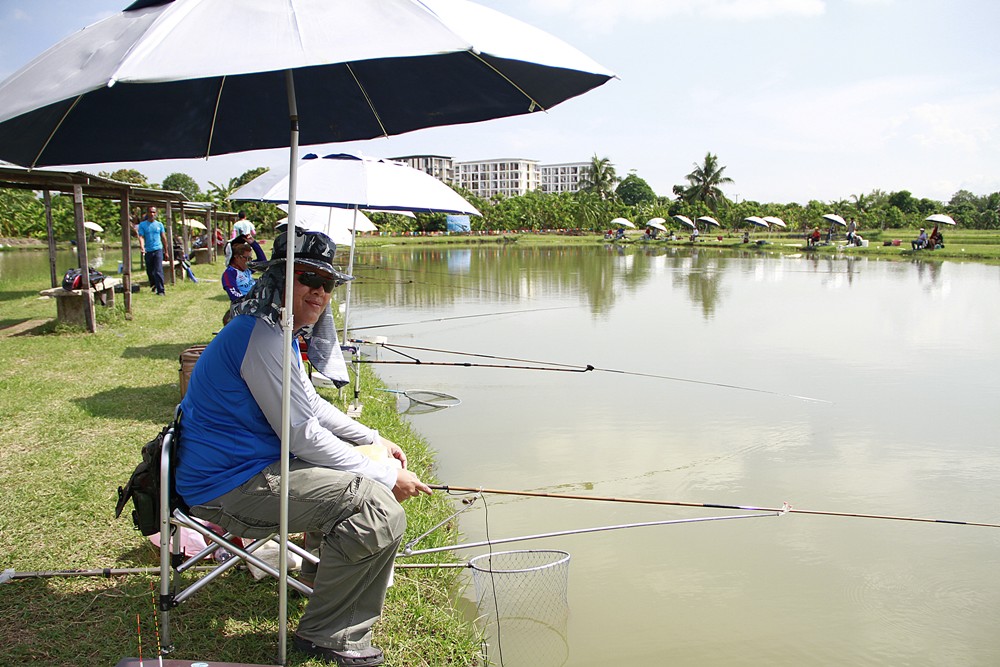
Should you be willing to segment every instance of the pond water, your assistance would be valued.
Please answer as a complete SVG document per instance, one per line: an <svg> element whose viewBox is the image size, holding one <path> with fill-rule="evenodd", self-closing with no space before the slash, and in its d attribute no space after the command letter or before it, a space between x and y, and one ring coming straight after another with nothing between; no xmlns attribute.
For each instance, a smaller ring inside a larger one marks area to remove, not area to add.
<svg viewBox="0 0 1000 667"><path fill-rule="evenodd" d="M690 250L484 246L471 249L388 249L360 252L351 312L357 336L383 335L393 344L598 368L587 373L426 365L430 361L514 364L506 360L402 349L425 364L375 366L394 389L434 388L461 397L461 406L410 418L439 453L438 477L448 485L763 507L775 507L1000 523L1000 453L997 446L1000 363L1000 268L973 264L875 261L840 257L765 257ZM501 617L503 664L559 665L652 664L709 665L985 665L1000 662L1000 637L995 630L1000 604L1000 532L997 528L789 514L606 531L500 545L493 551L555 549L570 552L567 614L530 577L508 583L538 609L539 620ZM463 542L640 522L751 514L722 510L489 495L460 516ZM380 349L380 360L406 360L401 355ZM501 664L493 626L491 658ZM487 552L481 548L456 552L464 558Z"/></svg>
<svg viewBox="0 0 1000 667"><path fill-rule="evenodd" d="M386 336L390 345L478 353L482 358L403 348L423 365L376 365L375 370L395 389L431 388L461 397L461 406L409 417L438 453L438 478L449 485L627 498L829 511L998 523L1000 392L1000 267L971 264L879 261L841 257L744 255L691 249L525 248L492 244L468 248L360 250L350 321L358 337ZM715 509L488 495L461 514L462 543L621 524L746 515L757 517L621 529L498 545L493 550L563 550L570 553L567 606L558 599L561 581L527 574L491 582L512 590L521 607L497 597L515 611L488 626L494 664L542 666L628 664L787 666L812 665L991 665L999 663L1000 528L794 514L775 516ZM0 287L34 274L47 282L47 255L43 253L0 253ZM586 372L435 366L430 361L524 366L507 358L598 369ZM405 361L407 357L382 349L378 360ZM455 552L464 559L488 552L478 548Z"/></svg>

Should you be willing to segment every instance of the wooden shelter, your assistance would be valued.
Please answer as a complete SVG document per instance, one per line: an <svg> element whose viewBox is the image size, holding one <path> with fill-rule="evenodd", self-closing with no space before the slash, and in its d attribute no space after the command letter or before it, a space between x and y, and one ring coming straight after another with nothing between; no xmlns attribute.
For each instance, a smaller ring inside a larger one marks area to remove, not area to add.
<svg viewBox="0 0 1000 667"><path fill-rule="evenodd" d="M132 239L135 232L130 215L130 207L156 205L164 210L164 226L167 231L168 243L172 249L175 213L180 221L190 214L203 214L209 239L214 239L217 222L222 218L230 227L235 214L217 211L214 204L206 202L190 202L182 192L143 187L79 171L74 172L39 169L30 170L0 163L0 188L41 191L45 208L50 266L51 288L59 286L61 282L56 270L56 247L51 207L51 192L71 194L73 199L78 255L83 281L81 292L86 329L91 332L97 331L94 310L94 296L90 286L84 212L84 202L87 197L120 201L120 217L122 240L122 284L126 317L132 318L131 283ZM210 242L210 262L215 260L215 244ZM174 271L168 271L169 281L174 282Z"/></svg>

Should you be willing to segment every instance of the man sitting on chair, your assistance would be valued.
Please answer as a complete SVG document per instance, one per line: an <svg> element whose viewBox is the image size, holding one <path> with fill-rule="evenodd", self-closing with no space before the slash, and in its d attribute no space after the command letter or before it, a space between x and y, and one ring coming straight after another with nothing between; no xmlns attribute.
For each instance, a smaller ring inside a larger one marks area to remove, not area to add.
<svg viewBox="0 0 1000 667"><path fill-rule="evenodd" d="M290 423L289 502L289 533L306 532L308 545L322 543L319 563L314 573L303 571L303 577L315 576L314 590L294 636L294 645L301 651L340 665L377 665L383 662L382 651L371 644L371 626L380 616L397 549L407 524L400 502L431 490L406 468L407 458L399 446L351 419L317 395L302 366L298 346L293 335ZM217 524L242 537L264 537L278 530L284 334L279 323L284 294L287 233L276 238L271 260L250 293L235 306L235 316L206 347L194 369L183 401L177 451L176 488L194 515ZM331 293L336 283L351 279L333 268L334 243L322 233L297 231L295 237L293 317L296 334L329 325L332 331ZM382 444L398 465L386 467L355 451L354 445Z"/></svg>

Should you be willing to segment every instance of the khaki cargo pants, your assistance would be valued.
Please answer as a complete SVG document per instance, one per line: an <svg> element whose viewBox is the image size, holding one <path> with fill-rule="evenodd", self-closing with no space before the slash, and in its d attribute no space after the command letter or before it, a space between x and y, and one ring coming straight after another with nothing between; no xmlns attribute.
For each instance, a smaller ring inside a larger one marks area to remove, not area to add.
<svg viewBox="0 0 1000 667"><path fill-rule="evenodd" d="M295 633L319 645L339 650L359 650L371 645L371 627L381 614L395 556L407 526L404 511L389 489L377 482L349 473L292 460L289 473L289 533L314 533L307 537L307 545L320 543L320 561L316 569L314 590ZM241 537L258 538L278 531L280 467L275 463L239 487L206 504L191 508L191 514L212 522Z"/></svg>

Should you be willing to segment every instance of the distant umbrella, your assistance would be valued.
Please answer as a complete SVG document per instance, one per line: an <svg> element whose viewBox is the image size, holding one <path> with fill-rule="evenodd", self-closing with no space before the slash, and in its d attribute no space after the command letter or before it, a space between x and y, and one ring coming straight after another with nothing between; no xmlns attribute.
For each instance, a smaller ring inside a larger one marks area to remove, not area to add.
<svg viewBox="0 0 1000 667"><path fill-rule="evenodd" d="M668 231L664 224L665 223L665 219L658 217L649 220L646 224L647 227L651 227L663 231Z"/></svg>
<svg viewBox="0 0 1000 667"><path fill-rule="evenodd" d="M743 220L753 225L762 227L769 228L769 223L765 220L757 216L749 216Z"/></svg>
<svg viewBox="0 0 1000 667"><path fill-rule="evenodd" d="M624 218L619 217L612 220L610 224L614 225L631 228L636 228L636 226L630 221Z"/></svg>
<svg viewBox="0 0 1000 667"><path fill-rule="evenodd" d="M183 225L196 229L204 230L208 228L201 222L195 219L188 218L181 221Z"/></svg>
<svg viewBox="0 0 1000 667"><path fill-rule="evenodd" d="M85 221L83 224L84 228L92 230L98 232L102 232L104 231L103 227L96 223L89 221Z"/></svg>
<svg viewBox="0 0 1000 667"><path fill-rule="evenodd" d="M762 219L772 226L776 226L782 228L786 228L787 226L784 221L779 218L772 216L766 216L762 218Z"/></svg>
<svg viewBox="0 0 1000 667"><path fill-rule="evenodd" d="M823 214L823 219L842 226L846 226L846 221L840 216L836 214Z"/></svg>
<svg viewBox="0 0 1000 667"><path fill-rule="evenodd" d="M925 221L930 222L941 224L953 225L957 224L955 220L949 216L945 214L933 214L924 219Z"/></svg>
<svg viewBox="0 0 1000 667"><path fill-rule="evenodd" d="M721 227L720 223L712 217L708 216L701 216L696 219L696 222L703 222L707 224L712 226Z"/></svg>
<svg viewBox="0 0 1000 667"><path fill-rule="evenodd" d="M696 229L695 223L691 221L688 217L681 215L674 215L673 218L685 226L692 229Z"/></svg>

